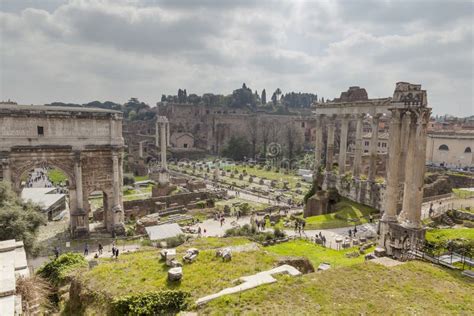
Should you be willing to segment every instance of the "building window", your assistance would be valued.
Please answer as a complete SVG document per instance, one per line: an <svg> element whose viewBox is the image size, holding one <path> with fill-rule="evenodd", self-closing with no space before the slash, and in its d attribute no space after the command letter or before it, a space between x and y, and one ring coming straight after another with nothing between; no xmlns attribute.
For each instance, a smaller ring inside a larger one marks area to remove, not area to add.
<svg viewBox="0 0 474 316"><path fill-rule="evenodd" d="M387 143L382 143L382 148L386 148L387 147Z"/></svg>
<svg viewBox="0 0 474 316"><path fill-rule="evenodd" d="M305 126L305 122L302 122L301 125L302 128L306 127Z"/></svg>
<svg viewBox="0 0 474 316"><path fill-rule="evenodd" d="M447 145L443 144L444 145L440 145L438 149L442 151L449 151L449 147Z"/></svg>
<svg viewBox="0 0 474 316"><path fill-rule="evenodd" d="M367 141L365 141L365 146L369 146L369 142Z"/></svg>
<svg viewBox="0 0 474 316"><path fill-rule="evenodd" d="M186 143L184 143L183 146L184 148L188 148L188 144Z"/></svg>
<svg viewBox="0 0 474 316"><path fill-rule="evenodd" d="M466 147L465 151L463 152L466 153L471 153L471 148L470 147Z"/></svg>
<svg viewBox="0 0 474 316"><path fill-rule="evenodd" d="M37 130L38 136L44 136L44 127L42 126L37 126Z"/></svg>

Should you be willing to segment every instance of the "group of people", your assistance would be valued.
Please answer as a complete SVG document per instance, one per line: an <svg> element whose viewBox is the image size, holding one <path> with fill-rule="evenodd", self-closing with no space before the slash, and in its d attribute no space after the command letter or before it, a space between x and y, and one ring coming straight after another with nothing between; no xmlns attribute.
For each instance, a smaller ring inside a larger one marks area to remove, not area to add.
<svg viewBox="0 0 474 316"><path fill-rule="evenodd" d="M316 234L316 240L318 237L320 241L321 240L323 246L326 246L326 238L321 232L320 230L319 234Z"/></svg>
<svg viewBox="0 0 474 316"><path fill-rule="evenodd" d="M33 184L38 182L43 181L45 182L45 187L49 187L48 188L53 186L48 177L46 172L42 170L35 171L37 170L35 169L34 173L30 174L26 183L26 187L30 188L33 187Z"/></svg>
<svg viewBox="0 0 474 316"><path fill-rule="evenodd" d="M304 233L304 231L306 223L304 220L298 221L300 220L296 220L295 223L295 233L297 233L298 232L301 236L301 233Z"/></svg>
<svg viewBox="0 0 474 316"><path fill-rule="evenodd" d="M257 226L257 230L262 231L266 230L265 229L266 223L266 219L264 218L260 219L262 220L255 219L255 225Z"/></svg>
<svg viewBox="0 0 474 316"><path fill-rule="evenodd" d="M353 230L351 229L348 230L348 233L349 237L356 237L357 231L357 226L355 226Z"/></svg>

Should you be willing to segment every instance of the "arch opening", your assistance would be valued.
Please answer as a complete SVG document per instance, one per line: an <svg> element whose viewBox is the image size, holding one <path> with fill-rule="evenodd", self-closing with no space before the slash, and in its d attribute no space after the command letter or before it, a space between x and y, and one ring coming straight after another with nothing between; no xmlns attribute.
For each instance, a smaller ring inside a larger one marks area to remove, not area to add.
<svg viewBox="0 0 474 316"><path fill-rule="evenodd" d="M449 151L449 147L447 145L443 144L439 146L438 150L443 151Z"/></svg>

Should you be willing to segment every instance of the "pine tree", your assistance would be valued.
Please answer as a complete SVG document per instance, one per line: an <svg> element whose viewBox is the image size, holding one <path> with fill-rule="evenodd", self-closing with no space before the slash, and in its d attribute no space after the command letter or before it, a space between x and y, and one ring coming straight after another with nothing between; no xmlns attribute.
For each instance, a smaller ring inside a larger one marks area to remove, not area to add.
<svg viewBox="0 0 474 316"><path fill-rule="evenodd" d="M266 91L267 90L263 89L261 95L261 101L264 106L266 103Z"/></svg>

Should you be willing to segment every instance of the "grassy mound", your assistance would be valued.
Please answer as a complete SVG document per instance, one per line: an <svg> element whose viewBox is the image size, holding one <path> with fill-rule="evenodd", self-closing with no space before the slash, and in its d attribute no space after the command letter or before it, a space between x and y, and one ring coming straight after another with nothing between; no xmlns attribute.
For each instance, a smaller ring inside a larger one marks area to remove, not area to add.
<svg viewBox="0 0 474 316"><path fill-rule="evenodd" d="M451 228L447 229L438 229L428 230L426 233L426 240L433 242L440 242L457 239L469 239L474 240L474 229L466 228Z"/></svg>
<svg viewBox="0 0 474 316"><path fill-rule="evenodd" d="M262 315L313 315L317 314L330 315L446 315L469 314L474 308L474 286L466 280L455 274L432 265L421 262L411 262L406 264L391 268L371 263L365 263L329 270L322 273L314 273L295 278L281 276L277 283L267 285L235 295L227 296L217 299L202 307L200 311L204 314L232 315L239 314Z"/></svg>
<svg viewBox="0 0 474 316"><path fill-rule="evenodd" d="M379 211L371 207L354 202L344 198L338 203L335 206L336 211L332 213L323 215L313 216L305 218L306 224L305 230L318 229L326 229L344 227L357 223L358 225L363 224L368 222L370 214L377 214Z"/></svg>

